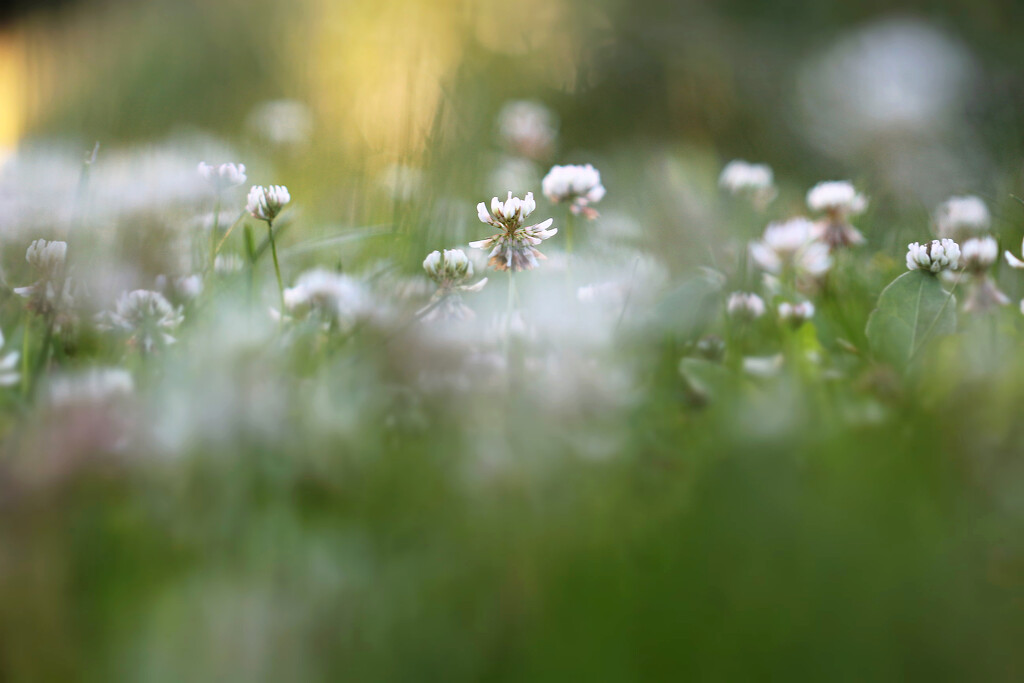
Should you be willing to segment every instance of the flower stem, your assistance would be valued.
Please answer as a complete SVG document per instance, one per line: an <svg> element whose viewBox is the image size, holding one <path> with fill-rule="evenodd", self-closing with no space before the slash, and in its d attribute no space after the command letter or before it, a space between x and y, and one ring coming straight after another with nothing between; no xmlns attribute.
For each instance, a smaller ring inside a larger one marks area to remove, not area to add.
<svg viewBox="0 0 1024 683"><path fill-rule="evenodd" d="M213 222L211 227L209 265L209 273L211 278L215 272L215 266L218 244L217 238L219 230L219 218L221 202L220 195L221 194L217 193L214 207Z"/></svg>
<svg viewBox="0 0 1024 683"><path fill-rule="evenodd" d="M30 384L31 380L29 372L30 368L29 363L30 339L32 316L30 312L26 309L22 343L21 358L21 383L23 396L28 396L30 389Z"/></svg>
<svg viewBox="0 0 1024 683"><path fill-rule="evenodd" d="M575 217L571 210L567 212L565 225L566 229L566 252L570 257L573 253L573 239L575 223Z"/></svg>
<svg viewBox="0 0 1024 683"><path fill-rule="evenodd" d="M282 321L285 314L284 288L278 258L272 226L272 221L267 221L268 229L268 238L271 249L276 277L279 289L280 301L281 306L280 310Z"/></svg>

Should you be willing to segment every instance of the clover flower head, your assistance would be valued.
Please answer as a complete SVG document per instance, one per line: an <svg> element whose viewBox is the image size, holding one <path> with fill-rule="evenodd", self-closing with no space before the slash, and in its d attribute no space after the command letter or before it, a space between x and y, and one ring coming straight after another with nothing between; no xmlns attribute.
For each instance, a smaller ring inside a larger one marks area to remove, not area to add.
<svg viewBox="0 0 1024 683"><path fill-rule="evenodd" d="M591 164L579 165L554 166L542 180L542 192L553 203L570 203L571 212L577 215L581 214L588 218L595 218L598 214L590 205L601 200L606 192L601 182L600 173Z"/></svg>
<svg viewBox="0 0 1024 683"><path fill-rule="evenodd" d="M826 215L815 227L817 237L831 248L847 247L864 243L864 237L849 221L849 217L862 213L866 208L868 202L864 195L858 193L850 181L826 181L816 185L808 191L806 199L808 207L815 212L822 212Z"/></svg>
<svg viewBox="0 0 1024 683"><path fill-rule="evenodd" d="M47 276L58 274L63 268L66 261L67 243L63 241L48 241L44 239L37 239L31 243L26 252L26 261L35 268Z"/></svg>
<svg viewBox="0 0 1024 683"><path fill-rule="evenodd" d="M730 295L727 304L727 312L731 318L740 320L749 321L759 318L764 315L766 309L764 301L755 293L735 292Z"/></svg>
<svg viewBox="0 0 1024 683"><path fill-rule="evenodd" d="M794 304L787 302L783 302L778 305L777 312L780 321L798 327L813 317L815 308L810 301L804 301Z"/></svg>
<svg viewBox="0 0 1024 683"><path fill-rule="evenodd" d="M435 250L427 256L423 263L423 267L429 277L440 285L446 282L457 284L473 276L473 265L469 259L462 250L456 249L450 250L446 249L442 252Z"/></svg>
<svg viewBox="0 0 1024 683"><path fill-rule="evenodd" d="M319 268L315 268L301 273L293 287L284 290L284 303L286 310L294 315L309 314L316 314L327 323L336 325L341 328L348 329L361 317L370 311L371 303L370 296L362 282L350 276Z"/></svg>
<svg viewBox="0 0 1024 683"><path fill-rule="evenodd" d="M506 103L498 114L498 132L505 146L513 152L527 158L538 159L548 155L553 148L558 134L558 127L555 115L545 105L532 101L520 100Z"/></svg>
<svg viewBox="0 0 1024 683"><path fill-rule="evenodd" d="M828 246L816 238L814 224L808 219L801 216L781 222L774 222L768 225L761 240L750 244L749 249L751 257L760 268L771 274L778 274L789 268L795 270L797 274L810 277L820 277L830 269L832 263Z"/></svg>
<svg viewBox="0 0 1024 683"><path fill-rule="evenodd" d="M253 217L269 222L274 220L291 200L289 192L285 186L273 185L269 186L253 186L249 191L246 209Z"/></svg>
<svg viewBox="0 0 1024 683"><path fill-rule="evenodd" d="M973 195L951 196L937 207L933 215L933 221L936 234L941 238L963 239L968 236L982 234L989 230L991 218L987 205L981 198Z"/></svg>
<svg viewBox="0 0 1024 683"><path fill-rule="evenodd" d="M74 306L74 298L72 292L73 284L71 278L65 276L67 242L38 239L31 243L26 252L26 260L39 274L39 279L30 285L13 289L16 294L27 299L29 309L41 314L54 314L58 316L55 320L58 328L68 321L68 311Z"/></svg>
<svg viewBox="0 0 1024 683"><path fill-rule="evenodd" d="M866 210L868 203L867 199L863 194L858 193L850 181L825 181L817 184L808 191L806 201L809 209L816 212L839 213L844 216L857 215Z"/></svg>
<svg viewBox="0 0 1024 683"><path fill-rule="evenodd" d="M951 239L940 239L922 244L915 242L908 245L908 252L906 258L906 263L908 270L921 270L933 273L937 273L947 270L957 270L961 254L959 245Z"/></svg>
<svg viewBox="0 0 1024 683"><path fill-rule="evenodd" d="M997 241L991 236L968 238L960 248L962 264L966 270L976 274L983 273L992 267L998 259L999 255Z"/></svg>
<svg viewBox="0 0 1024 683"><path fill-rule="evenodd" d="M469 247L481 249L490 249L489 264L497 270L523 271L535 268L539 265L538 260L546 257L535 247L557 233L557 228L552 228L553 219L548 219L538 224L525 226L524 221L537 207L532 193L527 193L523 199L515 198L510 191L504 203L496 197L492 199L490 209L482 202L477 206L479 220L502 231L486 239L470 242Z"/></svg>
<svg viewBox="0 0 1024 683"><path fill-rule="evenodd" d="M767 164L753 164L741 159L737 159L729 162L723 169L719 177L719 186L734 196L748 196L756 208L764 208L776 198L777 192L774 183L774 177L772 169Z"/></svg>
<svg viewBox="0 0 1024 683"><path fill-rule="evenodd" d="M16 351L12 351L0 356L0 387L5 387L17 384L21 378L18 369L18 362L20 358L20 353ZM3 349L5 341L2 331L0 331L0 350Z"/></svg>
<svg viewBox="0 0 1024 683"><path fill-rule="evenodd" d="M109 330L118 329L130 334L130 343L135 344L148 351L159 343L171 344L176 341L170 333L181 324L183 317L180 307L174 307L160 292L140 289L122 293L117 300L114 311L100 314L97 321L99 328Z"/></svg>
<svg viewBox="0 0 1024 683"><path fill-rule="evenodd" d="M210 185L214 191L221 192L244 184L247 178L244 164L224 163L217 165L211 165L201 161L198 165L198 172Z"/></svg>

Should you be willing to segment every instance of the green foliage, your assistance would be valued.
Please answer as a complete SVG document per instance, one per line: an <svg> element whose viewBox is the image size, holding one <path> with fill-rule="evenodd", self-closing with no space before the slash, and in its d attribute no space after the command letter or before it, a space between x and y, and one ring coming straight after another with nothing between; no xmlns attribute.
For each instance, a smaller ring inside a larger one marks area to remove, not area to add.
<svg viewBox="0 0 1024 683"><path fill-rule="evenodd" d="M956 300L954 295L943 288L936 276L919 270L903 273L884 289L879 298L877 306L869 318L866 329L871 350L876 357L899 367L907 366L929 342L937 337L954 333L956 329Z"/></svg>

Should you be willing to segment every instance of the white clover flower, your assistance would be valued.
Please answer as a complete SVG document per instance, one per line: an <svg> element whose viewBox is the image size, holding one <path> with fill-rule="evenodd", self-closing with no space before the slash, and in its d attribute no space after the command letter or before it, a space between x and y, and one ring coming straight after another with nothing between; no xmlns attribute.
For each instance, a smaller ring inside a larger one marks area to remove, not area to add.
<svg viewBox="0 0 1024 683"><path fill-rule="evenodd" d="M247 178L244 164L225 163L218 165L210 165L200 161L198 168L198 172L210 185L215 192L221 192L244 184Z"/></svg>
<svg viewBox="0 0 1024 683"><path fill-rule="evenodd" d="M850 181L826 181L817 184L808 191L806 199L809 210L826 214L824 218L815 228L819 238L832 248L863 244L864 239L860 232L850 224L849 217L863 213L868 203L865 195L858 193Z"/></svg>
<svg viewBox="0 0 1024 683"><path fill-rule="evenodd" d="M991 236L976 238L971 238L965 241L960 250L962 263L965 269L973 273L983 273L992 267L998 259L998 248L997 241Z"/></svg>
<svg viewBox="0 0 1024 683"><path fill-rule="evenodd" d="M442 251L435 251L428 255L423 263L424 270L442 289L459 288L465 291L478 291L486 282L486 278L480 283L467 287L462 284L473 277L474 273L473 264L462 250L458 249L446 250Z"/></svg>
<svg viewBox="0 0 1024 683"><path fill-rule="evenodd" d="M817 184L808 191L806 198L807 205L814 212L840 212L846 216L859 214L866 210L868 202L865 196L857 192L850 181L825 181Z"/></svg>
<svg viewBox="0 0 1024 683"><path fill-rule="evenodd" d="M787 302L783 302L778 305L777 313L780 320L793 326L798 327L813 317L815 308L810 301L804 301L794 304Z"/></svg>
<svg viewBox="0 0 1024 683"><path fill-rule="evenodd" d="M465 292L478 292L487 284L487 277L472 285L463 284L474 275L473 265L463 251L457 250L432 251L423 262L423 266L429 277L437 283L438 288L427 305L417 313L425 320L444 319L469 319L474 316L473 311L462 304L460 293Z"/></svg>
<svg viewBox="0 0 1024 683"><path fill-rule="evenodd" d="M47 276L51 276L60 272L66 263L67 243L63 241L48 241L44 239L37 239L31 243L26 252L26 261Z"/></svg>
<svg viewBox="0 0 1024 683"><path fill-rule="evenodd" d="M488 238L469 243L470 248L491 249L489 256L489 264L497 270L506 270L519 271L532 269L538 266L538 260L546 257L534 247L557 233L557 228L552 228L553 219L548 219L538 224L528 226L524 226L525 219L537 208L532 193L528 193L523 199L515 198L510 191L505 202L500 202L496 196L492 199L490 213L482 201L477 207L479 220L502 231Z"/></svg>
<svg viewBox="0 0 1024 683"><path fill-rule="evenodd" d="M730 317L742 320L754 320L764 315L766 309L764 301L755 293L735 292L730 295L727 305L727 311Z"/></svg>
<svg viewBox="0 0 1024 683"><path fill-rule="evenodd" d="M249 191L246 209L253 217L271 223L291 200L288 190L285 186L272 185L267 187L259 186L253 186Z"/></svg>
<svg viewBox="0 0 1024 683"><path fill-rule="evenodd" d="M293 287L284 290L284 304L288 312L294 315L315 314L329 324L335 324L344 329L349 329L359 319L371 311L372 303L370 296L363 283L349 276L320 268L316 268L301 273Z"/></svg>
<svg viewBox="0 0 1024 683"><path fill-rule="evenodd" d="M960 247L952 239L943 239L941 240L933 240L929 243L921 244L916 242L908 245L908 252L906 258L906 263L908 270L921 270L933 273L938 273L945 270L955 270L959 267Z"/></svg>
<svg viewBox="0 0 1024 683"><path fill-rule="evenodd" d="M968 288L968 293L964 300L963 308L966 313L977 313L987 311L995 307L1008 304L1010 300L998 287L988 274L989 269L998 261L998 242L990 236L968 238L961 247L961 263L966 271L972 276Z"/></svg>
<svg viewBox="0 0 1024 683"><path fill-rule="evenodd" d="M13 351L5 354L0 357L0 386L5 387L17 384L21 378L17 368L20 357L20 352ZM0 350L4 347L5 340L2 331L0 331Z"/></svg>
<svg viewBox="0 0 1024 683"><path fill-rule="evenodd" d="M85 371L67 375L59 375L49 380L47 387L47 397L51 406L60 407L85 403L91 404L106 403L130 396L134 390L134 382L130 372L122 368L92 368Z"/></svg>
<svg viewBox="0 0 1024 683"><path fill-rule="evenodd" d="M552 151L557 135L557 120L554 114L542 104L531 101L512 101L505 104L498 115L498 132L506 147L516 154L527 158L536 159L545 157Z"/></svg>
<svg viewBox="0 0 1024 683"><path fill-rule="evenodd" d="M554 166L542 180L542 192L553 203L569 202L573 214L581 214L588 218L595 218L598 214L590 205L601 200L607 192L601 183L600 174L592 165L577 165Z"/></svg>
<svg viewBox="0 0 1024 683"><path fill-rule="evenodd" d="M991 222L991 218L988 208L982 199L974 195L952 196L937 207L933 216L934 229L939 238L964 239L968 236L982 234L988 231Z"/></svg>
<svg viewBox="0 0 1024 683"><path fill-rule="evenodd" d="M67 242L38 239L31 243L26 252L26 260L39 274L39 279L30 285L12 290L18 295L29 300L28 307L39 314L59 316L54 320L58 327L67 322L68 312L74 306L73 285L71 278L65 277Z"/></svg>
<svg viewBox="0 0 1024 683"><path fill-rule="evenodd" d="M778 194L774 184L773 170L767 164L753 164L741 159L737 159L729 162L723 169L719 177L719 186L734 196L747 196L757 208L763 208L773 201Z"/></svg>
<svg viewBox="0 0 1024 683"><path fill-rule="evenodd" d="M774 222L768 225L761 240L750 244L749 249L750 255L758 266L767 272L777 275L787 269L793 269L798 276L819 277L825 274L831 266L831 259L828 246L815 238L815 227L811 221L801 216L782 222Z"/></svg>
<svg viewBox="0 0 1024 683"><path fill-rule="evenodd" d="M103 313L98 316L97 322L100 329L118 329L130 334L130 344L139 346L146 351L151 350L157 343L172 344L176 339L169 333L179 326L184 318L180 307L174 307L160 292L140 289L122 293L116 302L115 311Z"/></svg>

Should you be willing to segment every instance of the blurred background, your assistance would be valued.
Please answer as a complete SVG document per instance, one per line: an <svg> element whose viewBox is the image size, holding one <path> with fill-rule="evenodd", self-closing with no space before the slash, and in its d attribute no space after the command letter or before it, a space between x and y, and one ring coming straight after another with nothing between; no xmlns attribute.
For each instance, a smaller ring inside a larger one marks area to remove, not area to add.
<svg viewBox="0 0 1024 683"><path fill-rule="evenodd" d="M462 346L353 342L363 362L346 363L314 346L269 362L232 316L188 311L196 323L162 373L139 369L140 399L122 414L146 433L128 448L99 439L93 412L56 425L19 402L4 403L0 510L0 680L658 680L1020 680L1024 675L1024 472L1020 465L1024 364L1012 343L990 353L937 355L956 369L907 381L849 360L847 382L787 378L760 393L706 376L714 401L679 376L678 362L710 324L708 281L691 276L733 240L759 235L766 217L725 202L716 185L722 165L736 157L772 165L778 187L777 217L803 213L805 191L819 180L849 178L870 197L863 268L847 263L849 296L832 305L850 320L823 319L821 341L834 352L839 337L863 348L863 324L882 287L901 270L906 242L929 237L934 206L952 194L977 194L992 210L992 231L1016 253L1024 212L1012 196L1024 192L1024 4L1015 0L928 1L584 0L21 0L0 5L0 257L8 282L25 282L24 248L35 237L65 237L98 309L163 273L188 273L189 231L211 223L196 163L245 162L250 183L288 185L293 199L281 245L286 282L314 263L366 277L419 277L426 253L488 236L473 207L505 191L538 193L538 217L565 216L539 196L539 180L553 163L595 163L609 194L582 248L636 275L632 248L650 256L651 297L634 304L658 324L629 326L615 344L567 334L569 351L521 394L411 391L422 365L453 366ZM537 302L563 283L553 246L550 281L538 273L523 298ZM5 289L0 318L10 341L23 317ZM78 349L114 364L123 354L85 336ZM504 284L497 279L479 300L501 306ZM1024 286L1001 272L1000 286L1019 301ZM84 200L83 165L99 144Z"/></svg>

